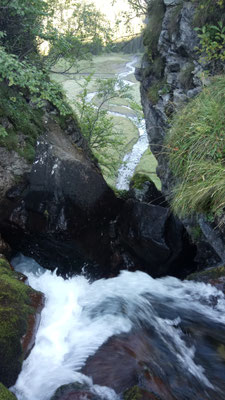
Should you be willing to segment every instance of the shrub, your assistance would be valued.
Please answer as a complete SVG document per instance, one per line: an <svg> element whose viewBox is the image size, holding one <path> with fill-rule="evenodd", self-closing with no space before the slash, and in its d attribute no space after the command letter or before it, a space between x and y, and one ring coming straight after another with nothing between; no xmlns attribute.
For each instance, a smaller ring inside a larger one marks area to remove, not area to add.
<svg viewBox="0 0 225 400"><path fill-rule="evenodd" d="M193 214L197 212L206 213L220 214L225 206L225 149L224 145L225 137L225 76L219 76L212 79L211 85L203 90L203 92L185 106L182 112L174 117L171 128L166 137L166 146L168 146L169 152L170 167L178 182L177 186L174 189L172 197L172 207L175 212L182 216Z"/></svg>
<svg viewBox="0 0 225 400"><path fill-rule="evenodd" d="M196 8L194 20L194 26L201 27L202 27L206 24L210 24L215 23L222 19L223 23L225 20L225 0L192 0L192 1L196 6Z"/></svg>
<svg viewBox="0 0 225 400"><path fill-rule="evenodd" d="M200 40L200 45L199 52L202 53L201 60L211 63L212 67L213 67L214 71L219 68L222 69L224 68L225 54L225 26L221 20L217 25L205 25L201 28L195 28L199 32L198 36Z"/></svg>

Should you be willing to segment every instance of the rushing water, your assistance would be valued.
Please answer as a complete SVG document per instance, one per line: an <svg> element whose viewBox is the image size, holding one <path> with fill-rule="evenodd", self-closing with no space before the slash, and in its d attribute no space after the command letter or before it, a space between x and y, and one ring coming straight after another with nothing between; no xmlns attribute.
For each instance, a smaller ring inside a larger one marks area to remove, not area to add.
<svg viewBox="0 0 225 400"><path fill-rule="evenodd" d="M12 261L16 269L27 274L30 286L45 293L45 304L36 338L36 344L28 358L24 361L22 371L12 391L16 394L19 400L49 400L59 386L72 382L86 382L93 392L103 399L111 400L121 398L110 388L93 384L91 377L87 377L81 370L89 356L94 355L101 345L114 335L125 334L139 334L140 340L147 343L151 351L144 351L145 361L150 369L156 372L172 391L172 398L165 394L159 399L195 400L224 400L225 386L225 368L224 359L218 350L225 347L225 299L223 293L210 285L179 280L172 277L154 279L142 272L134 272L122 271L118 277L90 282L83 276L78 276L65 280L61 277L40 267L31 259L20 256ZM112 354L108 353L106 357L108 363ZM120 370L120 374L127 372Z"/></svg>

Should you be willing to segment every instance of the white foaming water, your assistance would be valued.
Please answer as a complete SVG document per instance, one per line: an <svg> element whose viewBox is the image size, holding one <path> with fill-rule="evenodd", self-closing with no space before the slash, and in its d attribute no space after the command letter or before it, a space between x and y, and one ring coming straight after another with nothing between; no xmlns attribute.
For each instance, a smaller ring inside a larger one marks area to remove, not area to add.
<svg viewBox="0 0 225 400"><path fill-rule="evenodd" d="M139 133L139 138L133 147L131 152L126 154L123 159L121 166L118 171L118 175L116 183L116 188L120 190L129 190L129 183L134 173L135 169L139 163L143 154L148 148L149 144L145 125L145 121L143 118L140 122L132 118L138 129Z"/></svg>
<svg viewBox="0 0 225 400"><path fill-rule="evenodd" d="M121 166L118 171L118 175L116 183L116 188L120 190L129 190L129 183L134 173L135 169L139 163L143 154L147 150L149 145L147 133L144 118L140 121L134 117L127 117L137 126L139 133L139 138L133 147L131 152L126 154L123 159ZM134 64L135 65L137 61L136 56L132 61L126 64L127 71L123 72L118 75L119 79L123 79L126 84L133 85L133 83L124 79L124 78L131 74L134 74L135 70ZM114 113L115 116L117 113Z"/></svg>
<svg viewBox="0 0 225 400"><path fill-rule="evenodd" d="M102 279L91 283L83 276L77 276L66 280L52 272L36 268L37 264L28 258L22 256L14 260L13 265L28 276L29 285L45 294L45 306L42 313L40 326L36 338L36 344L28 358L24 361L22 371L12 391L16 394L19 400L49 400L57 388L62 385L73 382L89 383L92 391L104 399L114 400L118 398L112 389L92 385L91 379L79 372L89 356L94 354L100 346L112 336L125 332L129 332L132 328L147 323L154 327L158 334L174 352L181 369L185 372L188 365L188 372L208 388L214 387L205 376L203 367L195 363L194 359L195 349L187 346L183 339L179 328L180 318L184 312L197 313L213 323L225 323L225 300L222 292L209 285L180 280L170 277L155 279L140 271L134 272L122 271L118 277L109 279ZM168 305L173 311L172 319L160 317L154 307L155 303ZM212 311L211 301L212 297L218 299Z"/></svg>

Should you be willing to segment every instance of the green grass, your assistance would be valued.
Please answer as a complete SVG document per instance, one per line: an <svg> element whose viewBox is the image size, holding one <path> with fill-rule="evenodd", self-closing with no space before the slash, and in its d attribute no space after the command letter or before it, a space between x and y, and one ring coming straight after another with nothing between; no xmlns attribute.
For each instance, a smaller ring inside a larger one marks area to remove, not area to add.
<svg viewBox="0 0 225 400"><path fill-rule="evenodd" d="M143 155L140 162L136 168L135 170L135 174L141 174L150 178L154 183L159 190L161 190L161 182L156 173L157 163L157 161L151 152L148 148Z"/></svg>
<svg viewBox="0 0 225 400"><path fill-rule="evenodd" d="M204 88L203 92L185 106L183 110L179 115L175 115L172 123L172 127L168 133L165 144L169 149L170 167L176 178L179 183L174 189L172 199L172 208L178 215L183 216L199 213L218 215L222 213L225 206L225 114L225 76L218 76L212 79L211 83L208 87Z"/></svg>
<svg viewBox="0 0 225 400"><path fill-rule="evenodd" d="M93 77L88 88L89 93L96 91L96 79L100 79L116 77L118 73L123 72L125 68L126 63L133 59L133 55L129 55L120 53L112 53L93 57L93 62L83 62L82 67L83 73L88 74L93 73ZM103 150L108 159L114 160L114 163L118 168L125 154L130 151L138 139L138 129L129 119L124 117L112 116L114 125L116 131L120 132L120 136L123 144L119 149L107 148ZM84 81L84 77L82 74L74 75L60 75L52 74L52 78L61 84L72 107L78 95L82 90L81 86ZM129 101L121 98L117 98L110 100L110 104L107 106L109 110L123 114L125 116L132 116L136 113L123 107L124 106L129 106ZM104 155L101 163L101 155L95 154L99 160L99 161L104 177L109 185L115 186L117 171L113 166L111 169L104 167ZM135 84L132 87L132 93L135 101L139 104L141 104L139 84L135 79L134 75L130 74L126 79L131 81ZM96 95L92 101L96 106L100 103ZM63 66L63 60L55 67L58 69Z"/></svg>

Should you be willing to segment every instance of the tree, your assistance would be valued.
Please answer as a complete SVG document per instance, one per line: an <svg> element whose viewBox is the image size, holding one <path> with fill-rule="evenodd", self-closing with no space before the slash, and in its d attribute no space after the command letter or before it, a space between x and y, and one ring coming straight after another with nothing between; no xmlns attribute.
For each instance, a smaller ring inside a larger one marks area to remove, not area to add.
<svg viewBox="0 0 225 400"><path fill-rule="evenodd" d="M130 10L121 12L121 15L122 19L127 27L127 31L131 32L131 24L130 24L133 19L137 17L141 17L145 18L148 13L149 6L152 0L127 0L128 3L130 7ZM119 1L117 0L113 0L111 5L113 5ZM121 21L119 19L117 23L118 25Z"/></svg>
<svg viewBox="0 0 225 400"><path fill-rule="evenodd" d="M84 60L91 59L91 54L99 53L102 48L108 43L111 42L112 31L109 23L101 12L97 10L94 4L92 3L87 4L83 2L74 0L67 0L66 2L61 0L61 2L58 2L55 11L58 16L55 26L57 26L58 35L57 40L54 40L54 35L49 37L51 45L51 50L49 55L47 58L48 63L52 66L62 58L67 60L67 68L63 71L59 71L66 73L73 67L79 72L79 61ZM51 24L54 25L54 19Z"/></svg>
<svg viewBox="0 0 225 400"><path fill-rule="evenodd" d="M88 87L92 79L92 75L89 76L84 78L84 81L81 85L82 90L75 104L76 109L78 113L79 121L83 134L87 140L91 149L102 167L107 170L107 175L113 176L118 169L118 167L121 161L118 154L124 144L122 132L115 129L113 118L108 113L109 102L115 98L125 98L133 101L130 86L123 83L123 81L116 79L96 80L96 100L95 104L91 103L88 98Z"/></svg>

